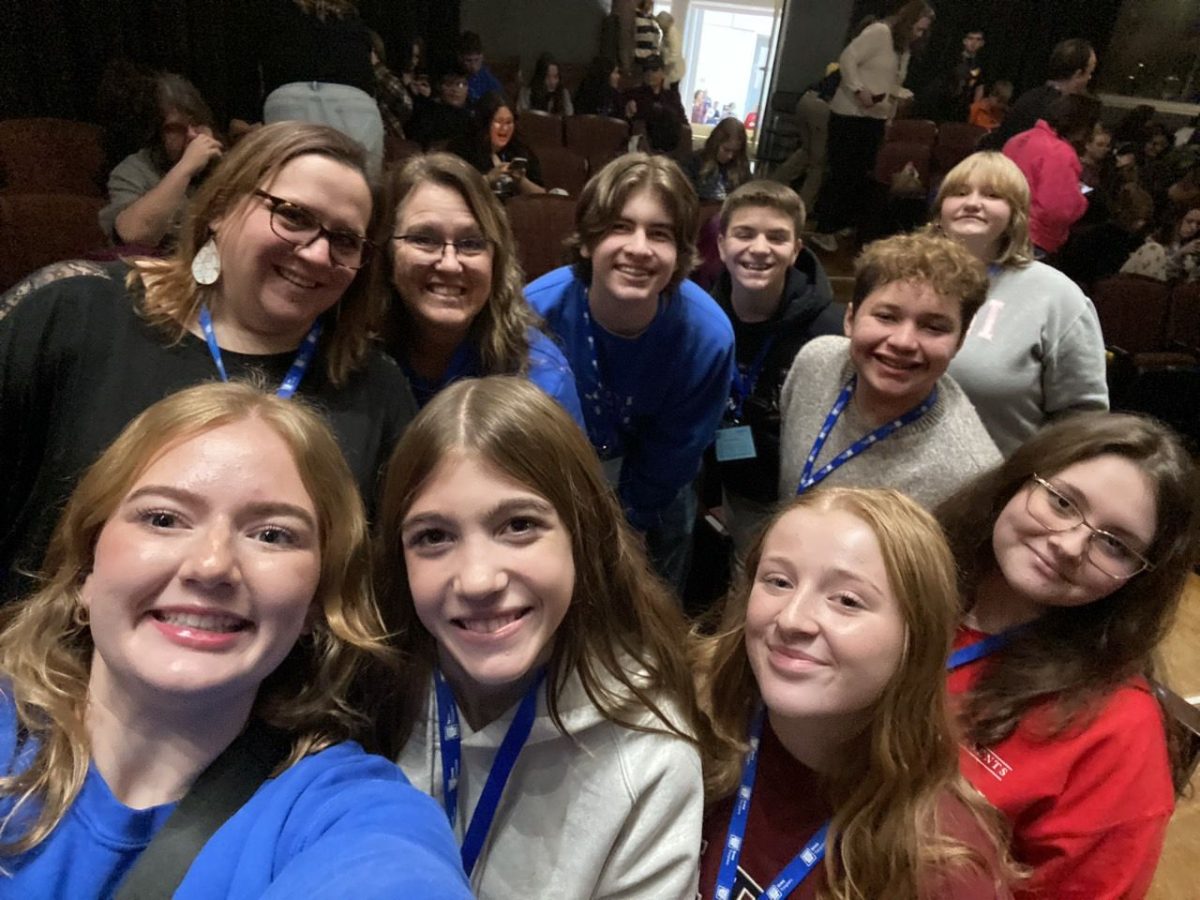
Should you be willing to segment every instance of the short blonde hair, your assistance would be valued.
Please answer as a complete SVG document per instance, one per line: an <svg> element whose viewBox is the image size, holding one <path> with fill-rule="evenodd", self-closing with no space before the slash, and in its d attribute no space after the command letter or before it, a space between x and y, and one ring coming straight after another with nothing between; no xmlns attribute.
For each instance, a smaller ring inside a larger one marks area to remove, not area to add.
<svg viewBox="0 0 1200 900"><path fill-rule="evenodd" d="M855 285L848 313L853 318L859 305L873 292L891 283L910 281L926 282L941 296L957 299L961 305L961 336L986 298L988 289L987 275L983 264L959 243L939 234L927 232L916 232L895 236L874 242L866 246L855 262Z"/></svg>
<svg viewBox="0 0 1200 900"><path fill-rule="evenodd" d="M941 231L941 209L945 198L969 191L973 186L991 192L1007 203L1011 212L1009 223L1001 239L1000 251L992 263L1004 267L1025 267L1033 261L1033 250L1029 235L1030 193L1026 178L1014 162L1000 152L982 151L970 155L947 173L940 187L932 208L931 223Z"/></svg>
<svg viewBox="0 0 1200 900"><path fill-rule="evenodd" d="M627 153L611 161L587 182L577 202L575 216L575 231L565 242L572 254L575 273L580 279L590 282L592 275L591 260L584 255L584 251L590 253L609 232L620 217L627 202L633 194L643 190L651 190L671 216L677 254L675 269L667 286L668 291L679 285L694 268L697 260L696 242L699 223L699 199L690 181L677 164L669 158L641 153Z"/></svg>

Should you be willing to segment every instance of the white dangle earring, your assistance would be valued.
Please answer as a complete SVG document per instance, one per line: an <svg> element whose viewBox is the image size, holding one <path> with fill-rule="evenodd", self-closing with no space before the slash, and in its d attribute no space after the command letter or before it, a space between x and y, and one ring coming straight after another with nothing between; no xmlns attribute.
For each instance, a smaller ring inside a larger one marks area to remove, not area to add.
<svg viewBox="0 0 1200 900"><path fill-rule="evenodd" d="M192 261L191 270L194 279L198 284L208 286L217 282L221 273L221 259L214 238L210 237L206 243L199 249Z"/></svg>

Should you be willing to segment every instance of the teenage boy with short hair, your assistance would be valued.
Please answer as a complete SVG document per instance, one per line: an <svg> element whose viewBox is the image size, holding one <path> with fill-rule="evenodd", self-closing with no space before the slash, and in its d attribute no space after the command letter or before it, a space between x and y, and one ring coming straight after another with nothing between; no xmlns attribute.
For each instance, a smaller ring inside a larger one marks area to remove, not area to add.
<svg viewBox="0 0 1200 900"><path fill-rule="evenodd" d="M646 535L648 549L659 572L681 590L685 582L696 500L692 485L727 401L733 370L733 333L729 321L711 297L685 278L694 261L699 199L687 178L673 160L636 153L614 159L586 184L576 208L575 231L568 240L575 262L544 275L525 288L529 302L558 337L576 375L589 437L617 485L629 522Z"/></svg>
<svg viewBox="0 0 1200 900"><path fill-rule="evenodd" d="M737 369L730 400L715 446L716 464L722 487L725 524L739 553L747 549L758 527L769 517L778 493L780 425L779 399L783 382L798 351L814 336L842 333L843 308L833 302L833 289L818 259L799 239L806 219L802 199L790 188L775 181L755 180L742 185L726 199L721 210L718 249L725 268L713 289L713 296L728 315L735 333Z"/></svg>

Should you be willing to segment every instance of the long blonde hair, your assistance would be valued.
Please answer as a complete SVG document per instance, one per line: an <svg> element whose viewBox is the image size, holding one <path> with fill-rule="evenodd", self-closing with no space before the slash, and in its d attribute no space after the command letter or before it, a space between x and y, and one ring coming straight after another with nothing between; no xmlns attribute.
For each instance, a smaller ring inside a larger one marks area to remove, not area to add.
<svg viewBox="0 0 1200 900"><path fill-rule="evenodd" d="M103 526L148 466L172 446L230 423L256 418L271 427L285 442L316 509L321 555L310 630L260 687L253 714L291 734L294 741L285 767L303 756L355 735L365 722L348 698L354 676L369 658L382 665L390 658L370 584L368 536L362 502L337 442L318 414L294 399L285 401L245 384L211 383L183 390L156 403L134 419L84 475L73 492L51 540L43 568L43 585L34 595L5 609L0 620L0 676L7 680L16 712L18 743L14 759L28 747L36 747L28 767L0 778L0 798L14 798L13 809L0 825L0 854L18 854L35 847L53 831L82 788L91 753L84 718L94 644L81 607L80 588L92 566L95 543ZM30 806L36 808L30 826L14 837L2 831Z"/></svg>
<svg viewBox="0 0 1200 900"><path fill-rule="evenodd" d="M703 748L707 799L712 804L737 790L752 714L762 700L745 648L746 609L767 535L782 516L795 509L847 512L864 522L876 536L892 590L899 602L906 629L905 646L899 666L875 706L875 715L855 750L844 754L845 767L827 778L827 796L834 811L827 841L824 884L819 896L839 900L910 900L921 895L920 885L931 869L984 863L975 852L941 832L937 808L948 794L963 805L995 842L1001 870L992 873L999 882L1010 878L998 823L988 805L958 774L958 744L947 701L945 667L959 610L953 561L936 521L914 502L895 490L824 488L804 493L779 512L753 543L744 567L727 596L715 635L694 637L693 648L702 708L709 716L719 741Z"/></svg>
<svg viewBox="0 0 1200 900"><path fill-rule="evenodd" d="M467 452L549 500L569 533L575 570L575 585L569 608L556 634L547 672L547 697L551 716L562 730L556 706L567 679L576 672L589 698L609 719L634 728L632 703L657 715L659 729L690 739L697 722L694 694L682 648L688 627L666 585L652 573L639 541L628 525L587 437L559 404L525 379L505 375L459 381L436 395L408 428L389 462L380 507L377 547L377 586L384 617L397 635L406 668L404 678L386 689L389 712L380 716L381 751L395 758L403 747L426 702L436 650L434 641L416 616L401 545L401 527L405 515L441 462L453 453ZM683 722L661 706L667 700L681 710Z"/></svg>
<svg viewBox="0 0 1200 900"><path fill-rule="evenodd" d="M402 298L396 297L392 286L393 254L397 218L400 208L412 191L425 184L441 185L460 195L493 248L492 289L487 301L471 325L468 340L477 346L484 374L524 374L528 369L531 328L541 327L541 320L524 299L523 289L524 279L516 253L515 241L505 212L479 172L459 157L445 153L432 153L411 158L390 175L385 184L375 235L378 252L371 274L371 290L374 295L391 298L387 339L390 346L404 346L415 338L411 316Z"/></svg>
<svg viewBox="0 0 1200 900"><path fill-rule="evenodd" d="M213 223L234 213L240 205L252 198L255 190L268 187L288 163L299 157L311 154L324 156L359 172L366 184L365 154L360 144L331 127L303 122L282 122L260 127L240 141L217 166L192 199L175 254L165 259L136 258L127 280L129 289L140 296L141 314L175 343L184 337L203 304L217 309L223 301L219 284L204 287L196 282L190 270L194 256L210 237ZM329 380L339 387L365 360L373 335L381 325L387 299L367 292L367 271L359 271L333 310L320 345Z"/></svg>

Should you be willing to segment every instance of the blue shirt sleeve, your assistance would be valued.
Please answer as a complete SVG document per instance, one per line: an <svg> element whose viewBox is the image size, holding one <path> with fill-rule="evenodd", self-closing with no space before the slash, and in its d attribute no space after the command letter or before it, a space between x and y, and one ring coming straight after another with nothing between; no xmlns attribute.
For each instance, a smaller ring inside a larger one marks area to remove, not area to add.
<svg viewBox="0 0 1200 900"><path fill-rule="evenodd" d="M530 335L530 360L528 379L560 403L585 432L586 426L573 372L564 354L550 337L540 331L532 331Z"/></svg>

